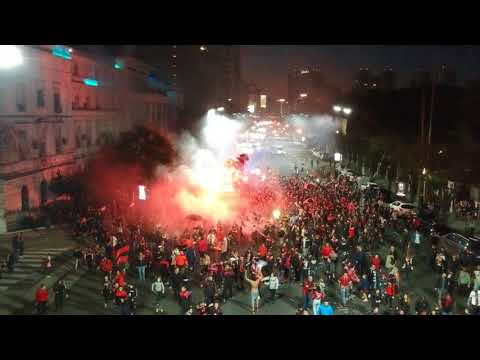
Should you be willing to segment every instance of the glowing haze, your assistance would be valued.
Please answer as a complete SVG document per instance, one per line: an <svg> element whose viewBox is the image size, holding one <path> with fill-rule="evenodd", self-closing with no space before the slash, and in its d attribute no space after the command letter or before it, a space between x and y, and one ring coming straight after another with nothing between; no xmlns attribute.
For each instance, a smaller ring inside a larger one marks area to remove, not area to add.
<svg viewBox="0 0 480 360"><path fill-rule="evenodd" d="M182 164L169 173L167 182L160 179L153 187L155 206L164 208L156 213L165 221L170 223L173 217L177 217L176 222L182 222L184 217L192 214L199 215L204 219L214 222L218 221L227 222L237 216L246 205L237 193L233 192L232 175L232 170L225 166L227 160L237 157L236 148L237 139L243 127L240 122L212 110L202 119L203 125L200 138L196 139L189 135L184 134L179 141L178 150L182 159Z"/></svg>

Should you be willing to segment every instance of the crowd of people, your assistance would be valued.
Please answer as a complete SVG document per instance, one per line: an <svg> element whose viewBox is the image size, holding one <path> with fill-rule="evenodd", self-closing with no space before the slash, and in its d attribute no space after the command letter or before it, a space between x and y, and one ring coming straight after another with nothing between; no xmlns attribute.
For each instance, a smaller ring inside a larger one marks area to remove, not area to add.
<svg viewBox="0 0 480 360"><path fill-rule="evenodd" d="M302 300L296 314L332 315L363 303L363 312L370 314L457 314L456 299L460 296L469 300L465 312L478 314L480 307L480 269L469 269L456 256L451 257L444 250L433 246L429 255L432 268L438 280L430 289L418 290L426 285L414 283L419 249L407 234L421 230L417 218L398 218L386 204L383 193L374 189L361 190L357 183L342 176L337 178L327 173L308 175L302 171L291 177L280 178L283 193L280 218L274 218L269 214L252 213L231 224L208 224L198 221L178 235L167 233L162 227L143 220L128 223L124 220L105 221L105 209L90 209L88 214L77 218L74 228L75 236L86 235L93 240L89 245L75 250L73 258L75 271L84 266L89 271L98 273L103 285L101 296L105 308L115 307L122 314L136 314L138 293L135 283L149 283L153 301L149 305L154 313L166 313L164 305L167 298L174 299L184 315L223 315L223 305L238 293L248 291L250 295L250 312L255 315L264 304L274 303L280 296L291 296L298 285ZM264 189L251 198L256 202L275 199L275 193ZM44 304L45 290L39 289L37 303ZM61 289L57 309L62 307L65 292ZM39 305L39 312L44 314L45 306ZM431 290L437 295L432 299ZM202 294L194 294L199 288Z"/></svg>

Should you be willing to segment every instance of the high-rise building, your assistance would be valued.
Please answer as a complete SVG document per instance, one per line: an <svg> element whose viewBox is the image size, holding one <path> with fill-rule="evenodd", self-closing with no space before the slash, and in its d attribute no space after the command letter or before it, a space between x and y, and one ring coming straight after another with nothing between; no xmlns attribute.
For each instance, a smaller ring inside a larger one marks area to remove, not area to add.
<svg viewBox="0 0 480 360"><path fill-rule="evenodd" d="M176 58L175 71L176 84L182 91L184 95L184 102L186 110L194 117L198 117L206 113L209 108L221 106L228 106L234 109L239 108L243 109L246 105L246 100L242 92L241 49L239 46L201 45L197 46L189 45L188 46L180 45L176 47Z"/></svg>
<svg viewBox="0 0 480 360"><path fill-rule="evenodd" d="M425 70L420 68L420 69L415 70L413 74L412 75L411 83L411 87L416 88L426 86L431 83L431 79L430 74L429 72Z"/></svg>
<svg viewBox="0 0 480 360"><path fill-rule="evenodd" d="M356 90L367 89L371 88L372 76L370 70L367 68L360 68L356 75L354 79L353 89Z"/></svg>
<svg viewBox="0 0 480 360"><path fill-rule="evenodd" d="M437 79L440 84L447 85L455 85L456 83L456 74L455 70L451 67L443 64L440 70L437 74L438 78Z"/></svg>
<svg viewBox="0 0 480 360"><path fill-rule="evenodd" d="M379 78L379 84L373 83L372 86L375 87L379 87L381 90L386 91L391 91L395 89L396 85L396 75L392 68L388 67L385 67Z"/></svg>
<svg viewBox="0 0 480 360"><path fill-rule="evenodd" d="M172 92L154 77L156 69L133 58L119 58L96 55L63 46L40 45L20 47L25 63L20 67L0 72L0 233L15 229L16 222L32 210L38 209L50 199L49 182L58 173L66 174L84 169L87 161L104 144L113 141L120 133L140 124L149 123L168 129L172 126L169 110L170 100L167 94Z"/></svg>
<svg viewBox="0 0 480 360"><path fill-rule="evenodd" d="M292 112L308 113L321 112L327 111L331 108L332 104L339 93L338 89L327 82L324 77L318 66L298 68L291 68L288 75L288 101Z"/></svg>

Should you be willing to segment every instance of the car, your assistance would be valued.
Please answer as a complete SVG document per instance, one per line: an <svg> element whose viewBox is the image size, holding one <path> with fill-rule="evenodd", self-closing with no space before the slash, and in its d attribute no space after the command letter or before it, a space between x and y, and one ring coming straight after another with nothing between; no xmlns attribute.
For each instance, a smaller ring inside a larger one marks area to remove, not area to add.
<svg viewBox="0 0 480 360"><path fill-rule="evenodd" d="M366 184L362 184L361 186L361 190L366 190L371 189L375 190L380 188L379 185L373 182L367 182Z"/></svg>
<svg viewBox="0 0 480 360"><path fill-rule="evenodd" d="M458 233L454 232L449 233L445 234L438 237L438 246L445 249L446 252L450 255L457 255L463 257L465 263L469 265L480 265L480 238L476 237L468 237Z"/></svg>
<svg viewBox="0 0 480 360"><path fill-rule="evenodd" d="M400 216L412 215L416 215L417 211L417 207L413 204L409 203L405 203L400 201L395 201L388 206L396 213Z"/></svg>

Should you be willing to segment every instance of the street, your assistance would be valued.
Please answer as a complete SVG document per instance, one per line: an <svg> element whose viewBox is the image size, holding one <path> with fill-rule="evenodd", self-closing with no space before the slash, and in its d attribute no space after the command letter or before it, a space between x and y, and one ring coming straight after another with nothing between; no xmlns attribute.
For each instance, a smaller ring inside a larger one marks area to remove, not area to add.
<svg viewBox="0 0 480 360"><path fill-rule="evenodd" d="M59 229L52 229L38 232L32 235L24 235L27 239L25 253L12 274L5 273L0 281L0 301L2 313L31 314L33 310L33 297L35 289L43 282L51 288L56 280L64 279L69 289L69 296L63 308L57 312L50 311L49 314L66 315L92 314L97 315L115 315L120 313L118 307L111 303L105 309L102 294L102 275L98 272L89 272L84 268L80 268L78 272L73 271L73 262L71 249L78 245L69 234ZM278 298L273 304L262 301L257 315L293 315L302 303L302 288L299 283L283 285L278 292ZM416 258L416 267L410 282L413 286L410 289L413 305L419 296L426 296L433 304L435 297L434 289L435 275L427 262L425 241ZM274 155L264 159L260 166L269 166L283 175L292 175L296 163L299 169L305 164L305 170L310 170L310 160L314 158L306 147L293 146L285 146L286 154ZM147 277L147 281L141 283L136 277L136 272L132 271L126 278L138 288L137 315L155 315L154 296L150 289L152 278ZM355 297L344 307L340 306L338 285L327 287L326 294L338 315L368 314L371 310L369 302L363 302ZM248 290L240 291L234 290L234 297L221 306L225 315L250 315L250 296ZM167 315L177 315L181 313L179 304L174 301L171 287L161 304ZM48 277L41 271L41 263L48 254L52 255L56 266L54 272ZM192 288L192 301L195 305L203 300L203 292L198 283L193 283ZM7 236L2 237L3 252L8 248L9 241ZM377 251L383 259L387 253L386 244ZM463 299L458 299L457 306L464 306ZM50 309L53 310L53 294L51 294ZM320 167L328 166L328 163L321 162ZM385 306L381 311L389 310Z"/></svg>

